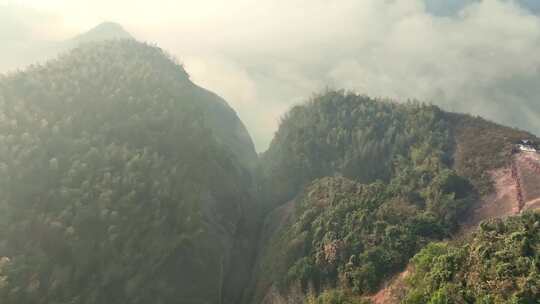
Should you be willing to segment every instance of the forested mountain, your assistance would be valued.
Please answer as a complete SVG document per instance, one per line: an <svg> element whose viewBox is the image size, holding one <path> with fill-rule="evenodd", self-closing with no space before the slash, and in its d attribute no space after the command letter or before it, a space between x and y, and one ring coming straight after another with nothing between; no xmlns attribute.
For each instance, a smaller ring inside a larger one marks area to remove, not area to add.
<svg viewBox="0 0 540 304"><path fill-rule="evenodd" d="M269 151L264 155L262 164L268 193L281 204L314 179L325 176L336 176L314 181L301 195L283 208L290 208L287 224L279 226L269 239L268 250L263 250L260 260L258 285L255 289L255 303L261 303L271 285L286 294L292 289L317 293L328 287L346 288L361 296L376 291L383 280L405 266L411 256L431 240L438 240L450 236L458 226L458 220L475 196L472 185L451 168L452 139L442 111L435 107L416 103L402 104L378 101L362 96L340 92L330 92L315 98L308 104L295 108L284 120Z"/></svg>
<svg viewBox="0 0 540 304"><path fill-rule="evenodd" d="M443 112L435 106L426 106L418 103L402 104L375 100L368 97L336 91L332 91L315 97L306 104L295 107L283 118L279 129L267 152L262 156L261 169L266 182L267 190L272 193L273 204L282 204L289 200L305 185L318 177L340 175L365 183L381 180L386 182L390 180L395 170L393 165L396 160L404 161L412 152L411 147L415 144L419 159L436 152L437 162L448 165L452 157L448 152L452 143L448 133L450 129L443 118Z"/></svg>
<svg viewBox="0 0 540 304"><path fill-rule="evenodd" d="M249 269L250 247L254 233L255 206L254 185L250 167L256 157L251 140L235 113L223 100L193 84L184 69L158 48L127 39L86 45L42 66L34 66L23 72L0 76L0 253L2 258L0 293L0 303L175 303L180 299L185 303L235 303L244 285L242 280Z"/></svg>
<svg viewBox="0 0 540 304"><path fill-rule="evenodd" d="M410 258L430 242L453 238L484 196L495 191L489 171L509 165L513 146L518 139L535 137L525 132L500 126L479 118L445 112L436 107L415 102L400 104L339 91L332 91L314 97L310 102L293 108L284 119L269 149L262 157L260 165L266 204L279 207L266 218L252 290L252 303L358 303L369 300L369 296L380 289L383 283L405 268Z"/></svg>
<svg viewBox="0 0 540 304"><path fill-rule="evenodd" d="M487 220L469 237L465 231L474 230L477 221L491 217L475 210L508 204L514 216L538 205L540 198L533 175L540 174L540 155L517 155L515 143L522 139L538 140L531 134L466 115L448 113L434 106L416 102L398 103L341 91L327 91L292 109L283 119L269 149L258 158L249 134L233 109L220 97L193 84L184 68L158 47L137 42L115 24L106 24L78 39L82 41L106 40L110 41L85 44L51 61L0 77L0 303L81 303L282 304L399 303L537 303L539 287L538 214L528 213L505 220ZM405 268L411 273L399 298L393 302L381 302L373 295ZM505 208L497 216L510 216ZM128 39L108 40L119 35Z"/></svg>

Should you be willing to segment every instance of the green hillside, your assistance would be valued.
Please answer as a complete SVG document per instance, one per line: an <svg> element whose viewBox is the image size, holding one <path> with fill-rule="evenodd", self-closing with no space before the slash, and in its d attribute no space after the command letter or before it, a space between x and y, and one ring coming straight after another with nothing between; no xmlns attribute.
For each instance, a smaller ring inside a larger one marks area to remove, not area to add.
<svg viewBox="0 0 540 304"><path fill-rule="evenodd" d="M513 144L521 138L536 138L529 133L498 125L480 118L445 112L434 106L413 102L399 104L341 91L331 91L316 96L306 103L293 108L284 118L268 151L262 156L260 164L265 202L272 211L265 221L251 296L252 303L278 303L290 301L294 303L356 303L378 291L385 282L404 269L414 255L429 243L453 238L480 198L494 191L489 171L509 165Z"/></svg>
<svg viewBox="0 0 540 304"><path fill-rule="evenodd" d="M403 302L407 304L426 303L510 303L533 304L538 303L540 296L540 213L530 213L519 217L515 217L504 220L492 220L482 223L470 239L454 244L438 243L430 244L412 259L414 272L408 280L410 288Z"/></svg>
<svg viewBox="0 0 540 304"><path fill-rule="evenodd" d="M0 78L0 256L5 256L1 268L0 303L172 303L181 298L183 303L232 303L242 291L242 281L250 266L251 248L246 246L254 236L252 227L255 216L253 186L250 165L257 158L249 136L233 110L221 99L191 83L186 72L159 48L129 40L85 45L46 64Z"/></svg>
<svg viewBox="0 0 540 304"><path fill-rule="evenodd" d="M270 233L269 244L261 253L257 275L259 280L255 289L255 303L259 303L273 284L285 295L291 288L299 286L303 292L313 291L318 293L330 287L346 288L359 295L375 292L383 281L404 267L412 256L429 241L443 239L450 236L457 229L460 218L474 199L475 192L471 184L452 169L453 140L443 112L436 107L414 103L402 104L378 101L362 96L340 92L330 92L314 99L308 103L293 109L284 120L270 149L263 157L262 165L267 183L265 190L276 203L284 202L299 193L303 193L287 206L292 209L286 224ZM323 176L336 176L313 181Z"/></svg>
<svg viewBox="0 0 540 304"><path fill-rule="evenodd" d="M390 102L383 102L364 96L335 91L317 96L307 103L294 108L283 118L278 131L267 152L262 156L261 165L267 188L274 201L270 203L279 205L291 199L306 185L318 177L341 175L365 183L381 180L387 182L393 177L394 163L398 158L405 159L411 154L411 146L417 144L418 153L429 154L437 149L441 154L437 155L439 163L446 164L450 161L450 156L447 152L451 144L448 133L448 127L443 119L443 112L433 106L428 106L417 103L401 104Z"/></svg>
<svg viewBox="0 0 540 304"><path fill-rule="evenodd" d="M501 126L478 117L445 112L438 107L418 102L397 103L342 91L327 91L290 110L283 118L269 149L258 157L249 134L233 109L220 97L192 83L183 67L158 47L137 42L118 25L107 23L80 37L80 43L105 39L110 41L84 44L52 61L0 77L0 304L180 303L185 304L368 304L377 292L406 268L411 274L403 291L405 303L537 303L539 287L538 214L484 222L470 238L463 235L462 223L468 223L478 204L501 187L491 179L493 170L507 168L512 161L512 151L518 139L538 139L527 132ZM527 163L537 170L532 155Z"/></svg>

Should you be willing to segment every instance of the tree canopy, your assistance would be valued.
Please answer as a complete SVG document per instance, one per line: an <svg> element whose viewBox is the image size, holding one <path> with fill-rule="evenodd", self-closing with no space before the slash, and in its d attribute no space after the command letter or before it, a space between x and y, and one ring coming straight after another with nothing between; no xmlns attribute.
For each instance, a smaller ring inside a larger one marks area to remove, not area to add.
<svg viewBox="0 0 540 304"><path fill-rule="evenodd" d="M341 92L331 92L316 98L308 104L295 108L284 120L269 151L263 157L265 172L269 178L266 191L283 200L297 192L303 193L287 206L294 209L285 225L279 228L269 240L270 244L262 256L259 270L262 282L258 291L263 294L269 284L277 284L284 292L299 285L306 292L313 290L320 292L328 288L346 288L359 295L372 293L378 289L383 280L402 269L417 251L431 241L447 238L456 230L460 218L475 196L472 185L452 169L451 155L453 144L442 111L435 107L417 103L399 104L374 100L363 96ZM303 190L301 186L313 179L317 179Z"/></svg>
<svg viewBox="0 0 540 304"><path fill-rule="evenodd" d="M519 217L513 217L505 220L495 219L483 222L470 239L455 244L439 243L430 244L412 259L414 272L408 280L410 287L403 303L407 304L426 303L486 303L493 304L512 303L529 304L538 303L540 296L540 213L529 213Z"/></svg>
<svg viewBox="0 0 540 304"><path fill-rule="evenodd" d="M253 206L252 178L248 163L255 154L251 142L238 133L242 125L232 110L216 96L192 84L183 68L158 48L131 40L120 40L86 45L46 64L0 78L0 256L7 257L1 266L0 303L170 303L182 296L184 303L202 303L217 301L227 296L225 277L237 257L232 253L236 238L243 240L251 236L248 227ZM231 291L231 297L237 297L240 290ZM239 229L249 232L238 234Z"/></svg>

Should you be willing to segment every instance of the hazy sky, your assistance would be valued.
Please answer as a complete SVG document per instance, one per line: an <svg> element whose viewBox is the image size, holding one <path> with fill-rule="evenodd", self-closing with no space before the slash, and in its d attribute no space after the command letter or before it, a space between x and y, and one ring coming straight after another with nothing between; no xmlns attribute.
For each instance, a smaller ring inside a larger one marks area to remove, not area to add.
<svg viewBox="0 0 540 304"><path fill-rule="evenodd" d="M540 10L540 0L507 1L503 0L335 0L185 0L181 1L157 0L150 1L126 0L34 0L0 1L0 71L27 63L23 55L35 48L35 43L44 40L61 40L89 29L103 21L114 21L121 24L138 39L157 43L181 60L195 82L223 96L237 111L251 133L259 150L264 150L276 129L281 115L292 105L307 99L311 94L327 87L348 89L374 96L403 100L415 98L441 105L450 110L473 113L540 134L540 18L536 15Z"/></svg>

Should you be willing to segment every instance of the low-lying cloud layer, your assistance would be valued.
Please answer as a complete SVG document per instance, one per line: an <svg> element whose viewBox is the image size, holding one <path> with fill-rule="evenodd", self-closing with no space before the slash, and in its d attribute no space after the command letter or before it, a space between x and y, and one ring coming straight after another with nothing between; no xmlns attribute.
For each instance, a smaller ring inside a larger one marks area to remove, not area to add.
<svg viewBox="0 0 540 304"><path fill-rule="evenodd" d="M540 19L535 13L540 9L535 1L475 0L452 1L432 0L427 2L422 0L347 0L335 1L317 0L141 1L114 1L114 5L102 0L85 3L81 1L27 1L22 2L49 17L48 35L73 34L105 20L118 21L139 39L155 42L182 60L195 82L225 97L236 110L248 127L260 151L265 149L277 127L281 115L293 105L307 99L311 94L327 87L348 89L373 96L402 100L415 99L436 103L450 110L472 113L540 134ZM0 20L0 41L13 36L13 30L2 31ZM21 18L28 29L37 16ZM42 32L44 27L42 19L36 23ZM22 16L24 10L20 8L15 15ZM0 61L0 69L10 66ZM7 51L1 47L0 58Z"/></svg>

